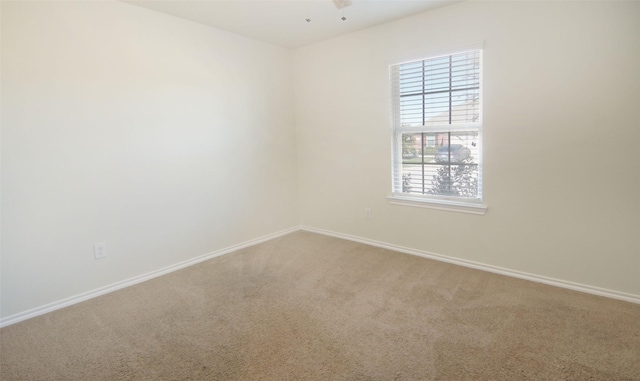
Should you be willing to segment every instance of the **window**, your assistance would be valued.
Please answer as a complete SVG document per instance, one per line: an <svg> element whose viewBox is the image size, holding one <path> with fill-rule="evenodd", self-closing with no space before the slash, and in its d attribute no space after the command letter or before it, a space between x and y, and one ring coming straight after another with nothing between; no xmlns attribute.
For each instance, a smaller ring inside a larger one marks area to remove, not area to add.
<svg viewBox="0 0 640 381"><path fill-rule="evenodd" d="M476 206L482 202L482 181L481 154L482 150L481 83L481 50L475 50L399 64L391 66L391 77L393 128L393 180L392 201L405 199L427 203Z"/></svg>

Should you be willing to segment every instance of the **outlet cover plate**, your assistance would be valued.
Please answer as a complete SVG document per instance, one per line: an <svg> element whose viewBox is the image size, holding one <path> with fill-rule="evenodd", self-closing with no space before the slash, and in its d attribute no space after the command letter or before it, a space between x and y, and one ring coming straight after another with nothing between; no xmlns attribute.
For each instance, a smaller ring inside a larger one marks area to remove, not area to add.
<svg viewBox="0 0 640 381"><path fill-rule="evenodd" d="M103 242L102 243L98 243L94 244L94 249L95 259L99 259L103 258L107 256L106 244L107 243Z"/></svg>

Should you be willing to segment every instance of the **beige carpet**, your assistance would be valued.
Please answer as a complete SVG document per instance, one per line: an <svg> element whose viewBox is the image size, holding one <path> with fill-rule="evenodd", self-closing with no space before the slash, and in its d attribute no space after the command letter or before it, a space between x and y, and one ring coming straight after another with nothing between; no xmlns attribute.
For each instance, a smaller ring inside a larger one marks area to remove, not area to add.
<svg viewBox="0 0 640 381"><path fill-rule="evenodd" d="M640 306L465 268L306 232L296 232L174 273L0 330L0 379L7 380L640 380Z"/></svg>

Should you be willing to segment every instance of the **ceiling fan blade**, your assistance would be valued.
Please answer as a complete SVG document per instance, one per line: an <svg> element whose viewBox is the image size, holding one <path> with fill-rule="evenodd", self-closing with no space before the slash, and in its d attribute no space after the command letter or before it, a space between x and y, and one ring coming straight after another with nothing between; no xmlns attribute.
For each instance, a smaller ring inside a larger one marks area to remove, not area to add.
<svg viewBox="0 0 640 381"><path fill-rule="evenodd" d="M349 6L352 5L352 1L350 0L332 0L337 9L341 9Z"/></svg>

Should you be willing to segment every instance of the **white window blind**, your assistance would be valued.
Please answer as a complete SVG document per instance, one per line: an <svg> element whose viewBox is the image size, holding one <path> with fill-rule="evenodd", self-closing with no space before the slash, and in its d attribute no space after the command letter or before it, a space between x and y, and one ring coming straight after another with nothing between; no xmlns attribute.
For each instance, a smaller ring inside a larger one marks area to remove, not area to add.
<svg viewBox="0 0 640 381"><path fill-rule="evenodd" d="M390 66L393 111L393 195L399 197L422 198L426 200L452 200L458 202L481 203L482 196L481 140L482 136L481 99L481 50L474 50L394 65Z"/></svg>

